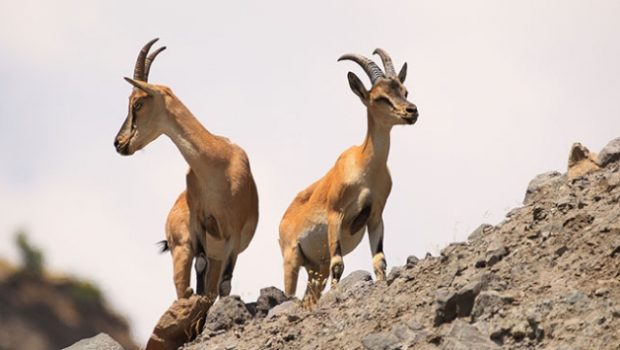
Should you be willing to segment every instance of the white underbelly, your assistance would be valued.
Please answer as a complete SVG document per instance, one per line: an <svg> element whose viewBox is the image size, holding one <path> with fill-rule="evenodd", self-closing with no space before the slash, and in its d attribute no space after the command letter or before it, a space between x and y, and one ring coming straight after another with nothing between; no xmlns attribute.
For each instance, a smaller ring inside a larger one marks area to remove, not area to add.
<svg viewBox="0 0 620 350"><path fill-rule="evenodd" d="M327 234L327 224L326 223L318 223L310 227L299 236L299 243L305 257L316 263L328 263L330 259L329 252ZM346 255L355 249L362 239L365 231L365 227L352 235L345 231L342 235L340 242L342 256Z"/></svg>

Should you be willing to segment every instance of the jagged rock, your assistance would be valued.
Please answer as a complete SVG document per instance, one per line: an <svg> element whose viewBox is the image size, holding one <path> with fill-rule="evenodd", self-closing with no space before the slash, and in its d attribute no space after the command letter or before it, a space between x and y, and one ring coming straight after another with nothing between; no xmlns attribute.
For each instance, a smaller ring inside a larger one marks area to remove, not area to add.
<svg viewBox="0 0 620 350"><path fill-rule="evenodd" d="M605 167L609 164L620 160L620 138L616 138L608 143L601 151L598 156L597 162L601 167Z"/></svg>
<svg viewBox="0 0 620 350"><path fill-rule="evenodd" d="M415 255L411 255L407 258L407 262L405 266L396 266L392 267L387 277L386 276L386 281L390 286L396 279L401 279L405 282L411 281L411 280L415 279L415 275L412 269L419 263L419 259Z"/></svg>
<svg viewBox="0 0 620 350"><path fill-rule="evenodd" d="M482 291L476 298L474 304L471 314L472 319L474 321L484 315L491 316L497 313L510 299L502 296L501 294L496 291Z"/></svg>
<svg viewBox="0 0 620 350"><path fill-rule="evenodd" d="M527 316L527 321L531 330L528 333L528 337L531 339L541 340L544 336L544 330L540 327L542 318L541 319L541 315L534 310L531 310Z"/></svg>
<svg viewBox="0 0 620 350"><path fill-rule="evenodd" d="M70 346L63 349L64 350L124 350L124 348L118 343L108 335L104 333L100 333L92 338L83 339Z"/></svg>
<svg viewBox="0 0 620 350"><path fill-rule="evenodd" d="M362 285L368 284L368 282L372 282L372 276L369 272L362 270L356 270L344 278L340 280L337 286L338 289L343 292L351 291L352 289Z"/></svg>
<svg viewBox="0 0 620 350"><path fill-rule="evenodd" d="M263 317L267 315L270 309L288 300L284 292L275 287L268 287L260 290L260 294L257 300L256 305L256 317Z"/></svg>
<svg viewBox="0 0 620 350"><path fill-rule="evenodd" d="M212 303L210 299L204 296L198 295L192 295L189 297L175 300L166 312L162 315L146 345L146 350L171 350L176 349L183 344L192 340L201 333L205 321L205 317ZM191 294L191 292L186 293Z"/></svg>
<svg viewBox="0 0 620 350"><path fill-rule="evenodd" d="M480 350L486 350L499 349L499 346L490 340L490 335L484 334L474 326L460 320L456 320L452 325L448 334L443 338L442 347L444 349L457 350L469 350L473 349Z"/></svg>
<svg viewBox="0 0 620 350"><path fill-rule="evenodd" d="M568 169L567 175L568 179L573 179L579 177L597 170L600 168L597 162L596 154L592 153L584 146L579 143L574 143L569 154Z"/></svg>
<svg viewBox="0 0 620 350"><path fill-rule="evenodd" d="M520 341L521 340L527 335L528 329L528 325L524 322L520 322L511 329L511 335L516 341Z"/></svg>
<svg viewBox="0 0 620 350"><path fill-rule="evenodd" d="M396 267L392 267L386 279L387 283L390 284L396 279L401 277L406 268L402 266L394 266Z"/></svg>
<svg viewBox="0 0 620 350"><path fill-rule="evenodd" d="M257 312L256 306L257 308L257 303L255 302L249 302L251 303L246 303L245 306L248 311L251 315L253 317L255 317Z"/></svg>
<svg viewBox="0 0 620 350"><path fill-rule="evenodd" d="M524 205L528 205L537 199L547 196L550 193L557 191L557 190L563 181L563 177L562 174L556 171L552 171L537 175L534 179L531 180L526 191L526 194L523 203Z"/></svg>
<svg viewBox="0 0 620 350"><path fill-rule="evenodd" d="M406 266L408 268L413 268L417 263L418 265L419 260L415 255L411 255L407 257Z"/></svg>
<svg viewBox="0 0 620 350"><path fill-rule="evenodd" d="M485 265L490 267L498 262L509 253L507 247L501 242L495 240L487 249L485 259Z"/></svg>
<svg viewBox="0 0 620 350"><path fill-rule="evenodd" d="M548 214L544 207L540 206L535 206L533 210L532 215L533 218L536 222L544 220L547 218Z"/></svg>
<svg viewBox="0 0 620 350"><path fill-rule="evenodd" d="M228 296L221 298L212 306L207 315L207 321L204 327L210 331L217 331L230 329L235 325L243 324L250 319L252 316L239 296L234 295L232 296Z"/></svg>
<svg viewBox="0 0 620 350"><path fill-rule="evenodd" d="M342 301L354 296L360 296L369 292L373 284L372 276L369 272L362 270L357 270L340 280L336 287L331 289L320 298L316 306L323 308L330 307L334 304Z"/></svg>
<svg viewBox="0 0 620 350"><path fill-rule="evenodd" d="M301 312L301 307L296 301L292 300L288 300L270 309L266 317L267 320L270 320L278 318L283 315L287 316L287 319L291 322L297 321L300 317L299 313Z"/></svg>
<svg viewBox="0 0 620 350"><path fill-rule="evenodd" d="M402 348L398 345L400 340L394 335L390 333L381 332L383 333L376 333L370 334L362 339L362 343L365 349L372 350L396 350Z"/></svg>
<svg viewBox="0 0 620 350"><path fill-rule="evenodd" d="M479 281L473 281L461 288L460 290L451 292L445 289L439 290L436 295L436 304L434 325L438 326L445 322L449 322L458 317L465 317L470 315L477 295L480 293L483 284Z"/></svg>

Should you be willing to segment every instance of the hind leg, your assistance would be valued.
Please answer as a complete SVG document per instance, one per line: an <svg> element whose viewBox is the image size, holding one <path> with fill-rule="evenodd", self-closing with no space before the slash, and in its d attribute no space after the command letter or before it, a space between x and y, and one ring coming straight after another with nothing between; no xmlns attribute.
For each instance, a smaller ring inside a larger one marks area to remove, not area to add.
<svg viewBox="0 0 620 350"><path fill-rule="evenodd" d="M233 273L235 266L237 258L237 254L232 253L228 259L223 271L221 281L219 287L219 296L221 297L230 295L231 289L231 285Z"/></svg>
<svg viewBox="0 0 620 350"><path fill-rule="evenodd" d="M183 298L186 290L190 285L191 267L193 256L192 248L185 245L172 247L171 251L173 262L173 278L178 299Z"/></svg>

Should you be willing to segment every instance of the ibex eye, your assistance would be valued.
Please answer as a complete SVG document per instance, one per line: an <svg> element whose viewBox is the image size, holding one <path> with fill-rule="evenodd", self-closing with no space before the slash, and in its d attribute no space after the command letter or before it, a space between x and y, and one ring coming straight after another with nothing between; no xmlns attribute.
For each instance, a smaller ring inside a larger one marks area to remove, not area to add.
<svg viewBox="0 0 620 350"><path fill-rule="evenodd" d="M142 106L142 103L140 102L136 102L138 103L135 103L133 107L134 111L138 111Z"/></svg>
<svg viewBox="0 0 620 350"><path fill-rule="evenodd" d="M376 103L377 102L388 104L390 107L394 108L394 106L392 102L387 97L381 96L375 99Z"/></svg>

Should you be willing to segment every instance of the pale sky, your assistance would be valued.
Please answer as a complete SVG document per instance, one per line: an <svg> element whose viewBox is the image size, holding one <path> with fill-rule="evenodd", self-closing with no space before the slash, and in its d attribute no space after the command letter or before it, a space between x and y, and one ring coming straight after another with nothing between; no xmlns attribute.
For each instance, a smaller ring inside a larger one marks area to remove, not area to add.
<svg viewBox="0 0 620 350"><path fill-rule="evenodd" d="M409 98L421 110L418 124L393 128L389 163L394 184L385 212L385 251L389 267L404 264L407 255L436 254L448 242L463 239L482 222L499 223L508 209L520 205L530 178L549 170L565 170L570 145L578 140L595 152L620 133L620 1L323 1L197 2L180 4L167 1L59 1L27 0L0 2L0 255L17 262L12 234L21 227L29 231L32 242L44 248L50 269L88 278L101 286L113 307L128 317L138 341L145 341L156 322L175 296L169 255L158 255L155 243L164 238L164 223L169 209L184 186L187 164L165 135L132 157L120 157L113 148L113 139L125 117L131 87L121 77L131 76L137 52L144 43L157 36L167 48L153 64L149 81L170 86L208 130L230 138L248 152L260 199L260 221L254 240L238 260L232 290L248 302L255 299L260 288L272 285L282 288L282 262L277 241L279 221L295 194L323 175L345 148L362 142L366 131L365 108L349 88L345 73L355 71L370 88L366 75L353 62L335 62L340 55L351 52L370 56L377 46L389 52L398 68L407 61ZM366 238L352 254L344 257L346 274L357 269L373 270ZM305 276L301 276L298 290L303 291Z"/></svg>

